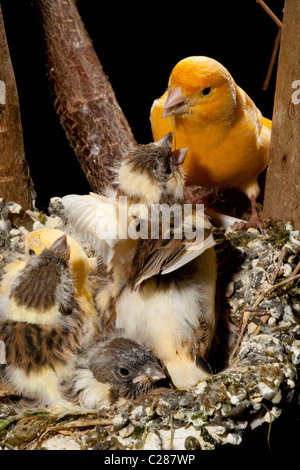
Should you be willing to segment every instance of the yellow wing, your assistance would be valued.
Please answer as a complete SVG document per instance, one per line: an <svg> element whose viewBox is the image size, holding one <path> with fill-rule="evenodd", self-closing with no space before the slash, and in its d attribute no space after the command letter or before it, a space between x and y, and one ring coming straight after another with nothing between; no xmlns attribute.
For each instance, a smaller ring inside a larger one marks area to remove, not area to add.
<svg viewBox="0 0 300 470"><path fill-rule="evenodd" d="M272 121L270 119L266 118L263 116L262 118L262 122L263 126L267 127L268 129L272 130Z"/></svg>

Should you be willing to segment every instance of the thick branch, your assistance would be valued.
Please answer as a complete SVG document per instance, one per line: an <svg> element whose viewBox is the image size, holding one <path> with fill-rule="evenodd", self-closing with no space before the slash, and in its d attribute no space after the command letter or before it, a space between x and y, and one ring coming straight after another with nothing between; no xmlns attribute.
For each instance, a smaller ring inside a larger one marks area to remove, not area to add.
<svg viewBox="0 0 300 470"><path fill-rule="evenodd" d="M281 43L276 86L269 165L267 172L263 213L265 218L277 219L292 222L295 228L300 229L300 149L299 145L300 137L300 64L299 60L300 42L300 3L293 0L286 0L284 12Z"/></svg>
<svg viewBox="0 0 300 470"><path fill-rule="evenodd" d="M55 108L67 136L90 185L93 191L101 193L105 186L111 185L112 177L112 168L135 143L133 135L116 99L114 92L103 70L75 5L72 0L33 0L33 4L38 14L44 32L50 88L53 94Z"/></svg>
<svg viewBox="0 0 300 470"><path fill-rule="evenodd" d="M1 157L0 166L0 197L7 201L14 201L22 206L22 210L20 214L14 217L14 221L22 224L26 226L30 226L31 222L28 216L25 216L25 210L32 209L31 188L31 183L28 166L25 159L22 128L20 115L18 95L15 79L6 37L2 15L2 11L0 6L0 114L0 153Z"/></svg>

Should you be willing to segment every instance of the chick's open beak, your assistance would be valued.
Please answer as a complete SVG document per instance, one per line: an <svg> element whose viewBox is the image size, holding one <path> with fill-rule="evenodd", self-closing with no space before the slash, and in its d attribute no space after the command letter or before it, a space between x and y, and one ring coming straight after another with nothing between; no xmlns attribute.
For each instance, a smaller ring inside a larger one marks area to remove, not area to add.
<svg viewBox="0 0 300 470"><path fill-rule="evenodd" d="M174 151L172 153L174 164L178 166L182 165L185 159L186 154L188 150L188 148L182 148Z"/></svg>
<svg viewBox="0 0 300 470"><path fill-rule="evenodd" d="M166 376L162 369L157 365L151 364L153 365L148 366L145 371L144 371L133 379L133 383L146 382L156 382L160 380L165 378Z"/></svg>
<svg viewBox="0 0 300 470"><path fill-rule="evenodd" d="M171 150L173 142L173 132L169 132L169 133L160 139L157 143L159 145L165 146Z"/></svg>
<svg viewBox="0 0 300 470"><path fill-rule="evenodd" d="M189 105L189 101L186 95L184 95L180 87L173 87L175 88L170 88L168 91L167 98L165 103L163 112L162 117L163 118L171 116L173 113L177 114L181 114L185 112L187 109Z"/></svg>

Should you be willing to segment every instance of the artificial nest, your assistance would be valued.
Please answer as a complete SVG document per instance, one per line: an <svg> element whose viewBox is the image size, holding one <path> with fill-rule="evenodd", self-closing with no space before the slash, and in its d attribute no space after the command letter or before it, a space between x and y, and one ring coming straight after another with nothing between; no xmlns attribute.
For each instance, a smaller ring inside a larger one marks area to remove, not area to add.
<svg viewBox="0 0 300 470"><path fill-rule="evenodd" d="M238 448L263 427L265 448L272 442L272 424L280 421L285 411L297 397L297 369L300 359L300 281L297 273L300 259L300 231L294 231L290 224L276 223L267 223L263 230L250 229L246 231L220 230L216 234L221 238L217 248L219 271L219 318L217 336L210 359L214 374L211 379L203 381L188 391L165 389L139 403L128 401L105 412L91 413L82 409L75 414L68 412L55 415L46 410L22 409L18 406L18 398L0 390L0 445L6 449L60 449L139 450L184 450ZM7 263L24 254L23 235L27 233L25 228L12 226L8 219L9 212L18 210L18 205L0 203L2 218L0 230L0 267L1 271ZM67 230L59 198L51 198L48 215L35 222L34 229L43 227Z"/></svg>

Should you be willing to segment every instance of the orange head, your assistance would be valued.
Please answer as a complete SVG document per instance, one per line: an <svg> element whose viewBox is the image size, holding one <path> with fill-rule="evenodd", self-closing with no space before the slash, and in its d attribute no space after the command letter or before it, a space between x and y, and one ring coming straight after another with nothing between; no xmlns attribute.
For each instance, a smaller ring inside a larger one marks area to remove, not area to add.
<svg viewBox="0 0 300 470"><path fill-rule="evenodd" d="M201 120L210 121L226 120L235 112L236 100L236 85L230 74L225 67L215 60L204 56L192 56L184 59L177 63L173 69L170 76L166 101L164 107L163 117L167 117L173 114L186 118L196 118Z"/></svg>

